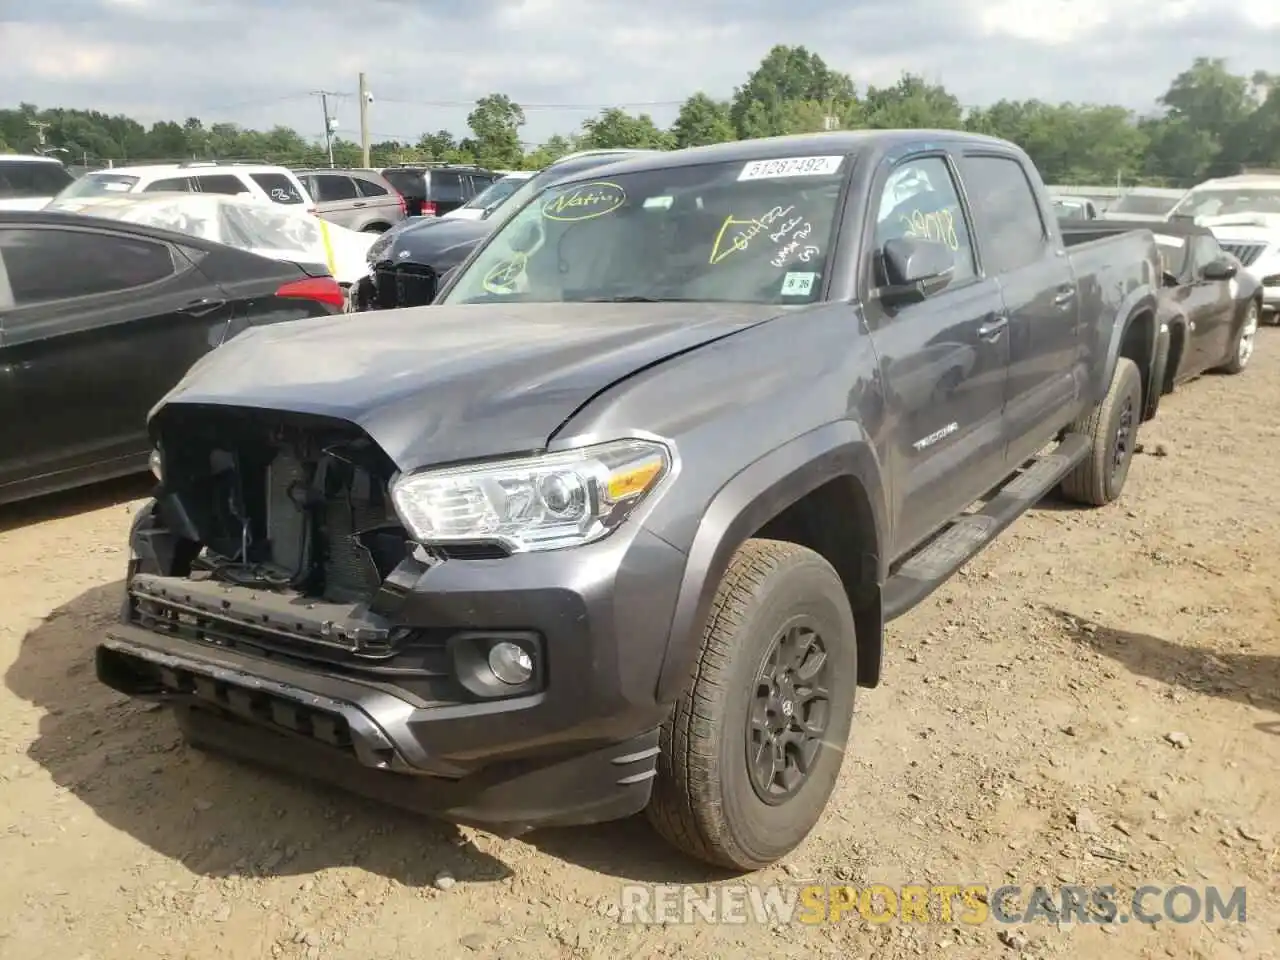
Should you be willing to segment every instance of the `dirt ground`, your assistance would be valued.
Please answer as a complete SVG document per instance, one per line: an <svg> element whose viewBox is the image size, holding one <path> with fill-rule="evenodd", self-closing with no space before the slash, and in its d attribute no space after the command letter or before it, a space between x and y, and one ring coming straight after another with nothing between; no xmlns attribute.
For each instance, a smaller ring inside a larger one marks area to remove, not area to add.
<svg viewBox="0 0 1280 960"><path fill-rule="evenodd" d="M1182 387L1147 427L1122 502L1094 513L1047 502L1019 523L959 577L890 629L886 682L861 696L844 772L829 813L807 843L783 864L748 879L752 883L1090 884L1247 887L1248 923L1089 925L872 924L856 917L817 927L754 924L639 926L618 923L617 901L624 882L722 882L656 842L641 820L510 840L426 821L198 753L182 745L169 714L134 705L94 682L91 649L118 606L128 520L146 484L117 484L0 512L0 957L24 960L307 957L346 960L464 956L626 958L943 957L1276 958L1280 953L1280 519L1280 330L1263 329L1253 367L1239 378L1210 376Z"/></svg>

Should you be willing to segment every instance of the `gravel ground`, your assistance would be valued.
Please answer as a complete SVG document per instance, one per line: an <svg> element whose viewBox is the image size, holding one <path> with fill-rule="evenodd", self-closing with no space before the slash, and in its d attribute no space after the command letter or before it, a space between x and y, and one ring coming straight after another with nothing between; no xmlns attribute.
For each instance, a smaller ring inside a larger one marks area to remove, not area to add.
<svg viewBox="0 0 1280 960"><path fill-rule="evenodd" d="M634 958L939 957L1274 958L1280 955L1280 519L1271 505L1280 486L1280 330L1263 329L1253 367L1239 378L1210 376L1182 387L1146 427L1122 502L1094 513L1045 502L925 604L891 627L885 684L862 694L844 772L827 816L808 842L783 864L747 879L752 883L1090 884L1248 887L1248 922L1134 925L870 923L854 915L832 925L684 924L661 927L618 923L617 902L624 882L734 883L671 854L637 821L511 840L415 818L187 749L167 713L135 706L94 682L91 652L118 603L128 521L146 484L130 481L0 511L0 883L0 958L300 958L352 960L437 956Z"/></svg>

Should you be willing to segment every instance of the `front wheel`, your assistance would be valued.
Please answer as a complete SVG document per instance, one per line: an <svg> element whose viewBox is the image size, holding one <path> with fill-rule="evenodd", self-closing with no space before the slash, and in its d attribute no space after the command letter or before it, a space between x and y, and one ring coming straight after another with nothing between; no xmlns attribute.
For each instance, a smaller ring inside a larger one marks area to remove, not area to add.
<svg viewBox="0 0 1280 960"><path fill-rule="evenodd" d="M1254 352L1260 312L1257 301L1251 301L1236 336L1231 357L1220 369L1227 374L1240 374L1248 364Z"/></svg>
<svg viewBox="0 0 1280 960"><path fill-rule="evenodd" d="M856 642L853 616L842 582L830 564L814 551L788 542L750 539L735 553L717 591L692 681L661 730L658 774L647 814L657 831L676 847L706 862L738 870L756 870L772 864L798 846L821 818L840 771L851 725L856 685Z"/></svg>
<svg viewBox="0 0 1280 960"><path fill-rule="evenodd" d="M1091 445L1088 455L1061 483L1061 492L1068 500L1092 506L1102 506L1114 501L1122 491L1136 446L1142 401L1142 380L1136 364L1130 359L1122 357L1118 360L1108 392L1101 402L1070 428L1070 432L1080 434L1090 439Z"/></svg>

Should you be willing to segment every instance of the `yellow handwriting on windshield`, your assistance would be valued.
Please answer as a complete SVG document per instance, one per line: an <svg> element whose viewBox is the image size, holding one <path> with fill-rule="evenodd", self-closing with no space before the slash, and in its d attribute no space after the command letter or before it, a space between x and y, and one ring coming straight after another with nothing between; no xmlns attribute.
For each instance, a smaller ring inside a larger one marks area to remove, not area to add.
<svg viewBox="0 0 1280 960"><path fill-rule="evenodd" d="M906 237L943 243L955 252L960 248L953 214L947 209L926 213L918 209L908 214L900 214L900 220L907 228Z"/></svg>
<svg viewBox="0 0 1280 960"><path fill-rule="evenodd" d="M510 260L500 262L490 269L485 275L482 282L484 290L491 294L503 295L515 292L515 286L524 275L527 263L527 256L516 252Z"/></svg>
<svg viewBox="0 0 1280 960"><path fill-rule="evenodd" d="M582 221L606 215L615 211L626 202L626 194L622 187L610 182L600 181L580 185L544 202L541 212L546 219L565 222Z"/></svg>
<svg viewBox="0 0 1280 960"><path fill-rule="evenodd" d="M784 208L777 205L758 218L742 219L731 215L726 217L714 241L708 262L714 266L736 252L746 250L751 240L780 218L791 212L794 208L790 206Z"/></svg>

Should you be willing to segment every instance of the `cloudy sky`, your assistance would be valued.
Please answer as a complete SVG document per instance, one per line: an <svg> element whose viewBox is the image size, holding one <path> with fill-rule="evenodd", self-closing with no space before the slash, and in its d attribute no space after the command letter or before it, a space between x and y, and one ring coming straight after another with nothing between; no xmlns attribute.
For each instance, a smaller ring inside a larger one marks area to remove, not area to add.
<svg viewBox="0 0 1280 960"><path fill-rule="evenodd" d="M674 117L679 101L696 89L727 97L774 43L804 44L862 85L891 83L905 69L944 83L968 106L1007 97L1120 103L1146 110L1196 54L1224 57L1238 73L1280 66L1280 0L464 0L0 0L0 107L25 102L127 113L144 122L191 117L263 127L283 122L316 137L322 132L321 105L311 90L339 91L335 109L346 137L358 138L357 74L366 70L375 99L370 122L375 138L414 138L422 130L464 130L468 103L489 92L504 92L527 106L529 142L572 129L606 104L647 111L664 125Z"/></svg>

